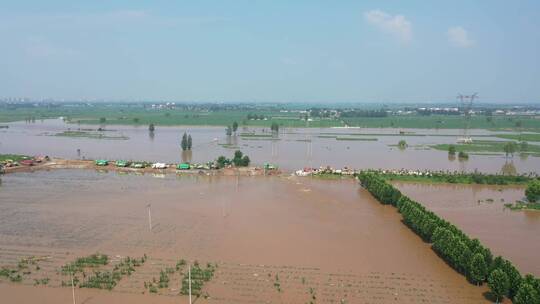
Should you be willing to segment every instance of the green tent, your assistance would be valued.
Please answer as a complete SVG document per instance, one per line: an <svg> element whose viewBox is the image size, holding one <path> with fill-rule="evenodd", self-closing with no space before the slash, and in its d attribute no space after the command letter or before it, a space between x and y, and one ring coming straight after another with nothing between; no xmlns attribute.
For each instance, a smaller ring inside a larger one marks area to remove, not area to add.
<svg viewBox="0 0 540 304"><path fill-rule="evenodd" d="M188 163L180 163L177 167L177 169L182 170L189 170L190 168L190 164Z"/></svg>
<svg viewBox="0 0 540 304"><path fill-rule="evenodd" d="M131 166L133 168L144 168L145 166L145 164L143 163L132 163Z"/></svg>
<svg viewBox="0 0 540 304"><path fill-rule="evenodd" d="M106 166L108 165L108 161L106 160L96 160L95 163L97 166Z"/></svg>
<svg viewBox="0 0 540 304"><path fill-rule="evenodd" d="M125 167L129 166L129 162L122 160L117 160L115 164L118 167Z"/></svg>

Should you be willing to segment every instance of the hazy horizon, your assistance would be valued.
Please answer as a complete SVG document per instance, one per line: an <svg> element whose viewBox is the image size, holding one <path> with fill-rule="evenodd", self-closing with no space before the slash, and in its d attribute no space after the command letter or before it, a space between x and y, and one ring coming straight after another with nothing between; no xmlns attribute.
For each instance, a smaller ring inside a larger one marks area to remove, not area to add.
<svg viewBox="0 0 540 304"><path fill-rule="evenodd" d="M457 103L455 95L479 92L481 104L538 104L540 98L540 2L524 0L518 4L501 1L430 3L415 1L400 3L389 1L344 1L337 3L321 1L230 1L199 1L195 3L111 1L101 3L61 1L34 1L0 3L0 34L3 38L0 50L0 97L27 97L33 99L127 101L171 101L191 103L418 104Z"/></svg>

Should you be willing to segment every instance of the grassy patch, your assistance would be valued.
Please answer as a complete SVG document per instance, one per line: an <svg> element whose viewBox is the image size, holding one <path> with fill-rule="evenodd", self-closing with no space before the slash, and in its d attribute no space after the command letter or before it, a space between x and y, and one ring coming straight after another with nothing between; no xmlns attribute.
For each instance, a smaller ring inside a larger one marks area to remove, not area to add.
<svg viewBox="0 0 540 304"><path fill-rule="evenodd" d="M406 115L402 116L394 116L371 118L344 118L343 120L348 126L372 128L407 128L430 129L462 129L465 124L465 118L462 116L432 115L428 116L414 115ZM535 131L540 130L540 120L532 117L514 117L494 116L489 119L485 116L473 116L470 120L470 129L477 129L506 130L517 130L516 122L520 121L522 130Z"/></svg>
<svg viewBox="0 0 540 304"><path fill-rule="evenodd" d="M471 144L453 144L457 152L482 152L501 153L505 153L504 150L505 141L476 141ZM535 156L540 156L540 145L528 145L526 153ZM448 151L450 144L439 144L435 145L431 145L430 147L437 150Z"/></svg>
<svg viewBox="0 0 540 304"><path fill-rule="evenodd" d="M126 140L130 138L126 136L116 136L106 135L102 133L95 132L79 131L62 131L64 132L57 133L52 136L79 138L103 139L120 140Z"/></svg>
<svg viewBox="0 0 540 304"><path fill-rule="evenodd" d="M15 161L19 161L27 159L31 159L31 157L30 156L14 154L0 154L0 162L3 162L9 160Z"/></svg>
<svg viewBox="0 0 540 304"><path fill-rule="evenodd" d="M513 204L508 203L504 205L505 207L510 209L513 210L536 210L540 211L540 203L526 203L521 201L517 201L515 202L517 203Z"/></svg>
<svg viewBox="0 0 540 304"><path fill-rule="evenodd" d="M527 141L540 142L540 133L527 133L523 134L500 134L495 136L499 138L506 139L520 141Z"/></svg>
<svg viewBox="0 0 540 304"><path fill-rule="evenodd" d="M376 141L379 139L375 138L367 138L343 137L336 137L336 140L343 141Z"/></svg>

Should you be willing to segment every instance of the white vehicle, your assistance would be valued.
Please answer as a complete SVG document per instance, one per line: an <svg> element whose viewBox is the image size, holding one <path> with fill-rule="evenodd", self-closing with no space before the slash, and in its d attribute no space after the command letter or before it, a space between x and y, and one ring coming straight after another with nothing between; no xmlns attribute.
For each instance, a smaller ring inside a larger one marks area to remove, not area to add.
<svg viewBox="0 0 540 304"><path fill-rule="evenodd" d="M473 141L471 137L461 137L457 139L457 142L460 143L465 144L469 144L473 143Z"/></svg>
<svg viewBox="0 0 540 304"><path fill-rule="evenodd" d="M153 165L152 163L152 168L155 169L166 169L168 167L167 164L163 163L154 163Z"/></svg>

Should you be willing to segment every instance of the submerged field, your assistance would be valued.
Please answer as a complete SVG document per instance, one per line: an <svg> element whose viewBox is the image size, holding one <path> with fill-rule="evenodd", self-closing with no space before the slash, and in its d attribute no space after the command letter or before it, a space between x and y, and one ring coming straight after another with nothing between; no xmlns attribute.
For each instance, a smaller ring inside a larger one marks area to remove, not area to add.
<svg viewBox="0 0 540 304"><path fill-rule="evenodd" d="M494 255L501 255L513 262L523 274L530 273L540 276L540 258L537 253L540 249L540 244L536 241L540 232L540 211L512 211L503 205L523 199L525 186L456 185L442 184L419 184L407 182L392 182L396 187L406 195L419 202L435 213L454 224L470 236L478 239L493 251Z"/></svg>
<svg viewBox="0 0 540 304"><path fill-rule="evenodd" d="M240 150L251 158L252 164L260 166L269 163L290 172L306 167L331 166L335 168L353 168L430 170L475 171L494 173L507 172L528 173L540 166L540 153L534 153L539 146L532 142L528 144L527 153L516 152L514 157L506 157L500 150L501 143L494 143L497 135L505 133L482 130L471 130L476 143L489 141L490 145L481 145L482 149L496 144L497 152L476 152L467 160L461 160L456 157L448 157L447 146L453 144L461 148L456 142L461 130L386 129L284 128L277 134L273 134L267 129L259 127L240 127L236 135L226 136L224 128L195 126L185 127L167 127L157 126L154 132L149 132L147 126L107 126L67 124L60 119L27 123L23 122L9 123L9 128L0 130L0 145L3 154L44 155L68 159L103 159L177 163L182 162L206 163L222 155L230 157L235 150ZM193 137L193 149L188 153L181 153L180 142L184 131ZM396 145L403 139L408 146L403 150ZM430 147L437 145L444 145L441 151Z"/></svg>
<svg viewBox="0 0 540 304"><path fill-rule="evenodd" d="M333 181L276 177L254 177L248 178L195 176L183 177L152 175L139 176L76 170L61 170L52 172L18 173L3 177L0 196L0 266L15 266L20 259L29 256L44 257L39 270L33 270L19 283L0 282L2 296L14 302L29 302L39 299L41 303L55 303L71 300L70 287L58 288L63 278L57 269L76 258L97 252L107 254L117 263L126 256L139 257L146 254L149 259L129 276L123 277L112 291L76 289L78 302L93 303L128 299L136 303L171 303L179 298L182 270L170 272L168 286L150 294L143 284L161 276L159 271L173 266L182 258L188 262L215 263L217 267L213 278L202 287L210 298L200 302L233 303L271 302L276 303L374 303L416 303L423 301L434 303L477 303L486 301L481 294L486 289L473 286L439 259L424 242L400 223L399 216L394 209L382 206L352 180ZM34 279L49 277L49 282L36 293L33 288ZM149 228L148 203L151 210L153 228Z"/></svg>

